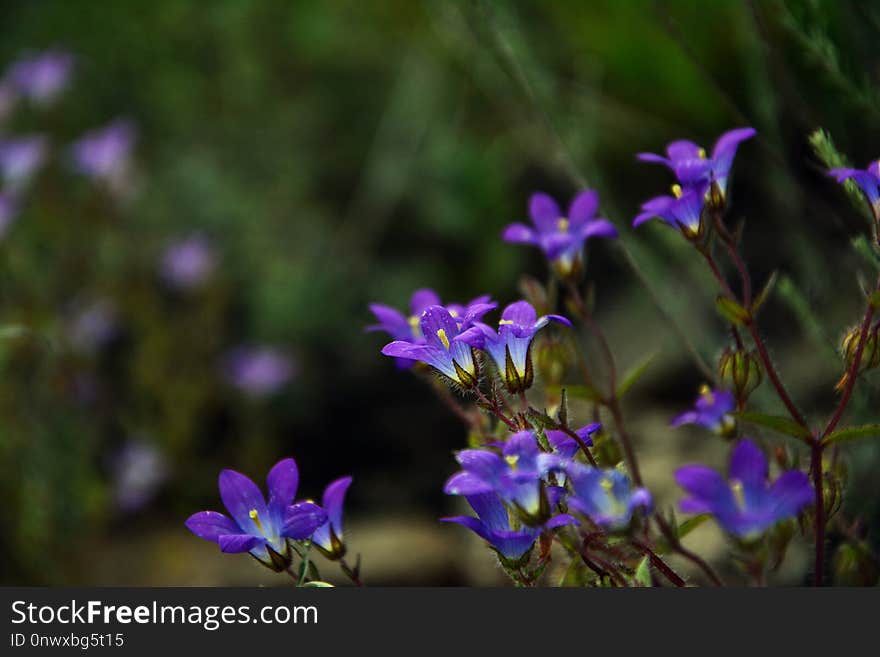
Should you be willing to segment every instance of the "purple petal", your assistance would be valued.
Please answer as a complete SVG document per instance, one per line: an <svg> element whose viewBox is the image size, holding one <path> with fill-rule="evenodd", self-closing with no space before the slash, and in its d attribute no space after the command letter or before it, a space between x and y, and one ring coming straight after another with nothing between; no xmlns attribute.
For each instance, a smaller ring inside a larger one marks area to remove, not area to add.
<svg viewBox="0 0 880 657"><path fill-rule="evenodd" d="M448 341L451 340L458 335L459 331L458 325L447 309L441 306L430 306L423 313L420 322L422 333L428 345L445 349L447 348L438 335L442 329Z"/></svg>
<svg viewBox="0 0 880 657"><path fill-rule="evenodd" d="M745 490L763 490L766 484L768 473L768 462L763 452L751 441L745 438L737 443L730 456L729 475L730 479L741 481Z"/></svg>
<svg viewBox="0 0 880 657"><path fill-rule="evenodd" d="M769 489L768 494L773 501L775 515L779 519L790 517L799 513L801 509L813 501L814 491L809 479L803 472L796 470L790 470L781 474Z"/></svg>
<svg viewBox="0 0 880 657"><path fill-rule="evenodd" d="M575 518L568 514L558 514L548 520L544 526L544 528L550 530L563 526L572 525L579 526L580 522Z"/></svg>
<svg viewBox="0 0 880 657"><path fill-rule="evenodd" d="M386 345L381 351L383 355L412 360L427 360L433 353L433 348L404 341L395 341Z"/></svg>
<svg viewBox="0 0 880 657"><path fill-rule="evenodd" d="M750 127L745 127L731 130L720 136L713 149L712 158L716 162L716 167L725 171L729 169L739 144L744 141L751 138L756 134L756 130Z"/></svg>
<svg viewBox="0 0 880 657"><path fill-rule="evenodd" d="M525 301L518 301L507 306L502 313L502 321L506 324L512 324L517 327L526 327L530 328L535 325L537 316L535 310L532 305Z"/></svg>
<svg viewBox="0 0 880 657"><path fill-rule="evenodd" d="M611 222L605 219L595 219L585 226L580 235L585 239L596 237L613 238L618 238L618 231Z"/></svg>
<svg viewBox="0 0 880 657"><path fill-rule="evenodd" d="M643 152L637 154L637 160L645 162L656 163L663 164L667 166L671 166L671 162L668 158L652 153Z"/></svg>
<svg viewBox="0 0 880 657"><path fill-rule="evenodd" d="M532 221L540 233L548 233L556 230L558 219L562 217L559 206L553 198L546 194L538 192L532 195L529 202L529 210Z"/></svg>
<svg viewBox="0 0 880 657"><path fill-rule="evenodd" d="M228 534L220 536L218 541L221 551L225 553L238 553L247 552L260 545L265 543L265 539L255 536L247 534Z"/></svg>
<svg viewBox="0 0 880 657"><path fill-rule="evenodd" d="M215 542L218 542L220 536L226 534L236 534L241 531L237 525L229 518L223 514L212 511L205 511L194 514L187 519L185 525L192 533L201 538Z"/></svg>
<svg viewBox="0 0 880 657"><path fill-rule="evenodd" d="M219 488L222 501L233 518L241 529L256 535L262 534L251 517L251 511L256 511L258 518L268 519L268 512L263 495L254 482L244 475L233 470L226 469L219 474Z"/></svg>
<svg viewBox="0 0 880 657"><path fill-rule="evenodd" d="M494 486L486 480L471 472L464 471L454 474L449 478L444 486L444 493L451 495L477 496L494 492Z"/></svg>
<svg viewBox="0 0 880 657"><path fill-rule="evenodd" d="M292 502L296 495L298 484L298 469L295 461L291 457L280 461L270 470L267 476L267 485L269 493L269 500L268 507L273 516L279 519L283 518L285 510Z"/></svg>
<svg viewBox="0 0 880 657"><path fill-rule="evenodd" d="M538 239L537 235L533 229L528 227L521 223L515 223L507 226L502 233L502 238L505 242L512 243L517 243L538 244Z"/></svg>
<svg viewBox="0 0 880 657"><path fill-rule="evenodd" d="M308 502L302 502L290 506L286 511L281 535L296 540L301 540L309 537L322 525L326 522L328 517L326 512L316 504Z"/></svg>
<svg viewBox="0 0 880 657"><path fill-rule="evenodd" d="M705 501L712 504L732 502L732 493L727 483L717 471L706 466L700 465L691 465L678 468L674 475L677 483L698 501Z"/></svg>
<svg viewBox="0 0 880 657"><path fill-rule="evenodd" d="M701 146L689 140L678 140L670 143L667 148L667 155L674 165L679 160L700 159L702 152Z"/></svg>
<svg viewBox="0 0 880 657"><path fill-rule="evenodd" d="M483 349L484 347L487 335L485 329L487 329L494 334L491 328L481 324L479 324L470 328L463 332L455 338L455 341L463 342L477 349Z"/></svg>
<svg viewBox="0 0 880 657"><path fill-rule="evenodd" d="M483 493L485 494L469 495L466 499L470 505L485 525L490 529L496 531L505 531L510 530L510 521L507 509L501 501L497 494L493 493Z"/></svg>
<svg viewBox="0 0 880 657"><path fill-rule="evenodd" d="M572 225L579 225L584 224L591 220L595 215L599 204L599 198L597 192L593 190L586 190L579 193L570 204L568 218Z"/></svg>
<svg viewBox="0 0 880 657"><path fill-rule="evenodd" d="M398 310L382 304L370 304L369 308L380 324L368 326L366 331L384 331L399 339L410 334L408 321L406 317Z"/></svg>
<svg viewBox="0 0 880 657"><path fill-rule="evenodd" d="M325 488L322 499L322 505L327 515L328 519L339 537L342 537L342 528L343 510L344 502L347 491L353 480L351 476L346 476L333 481Z"/></svg>
<svg viewBox="0 0 880 657"><path fill-rule="evenodd" d="M410 300L410 311L413 316L420 316L427 307L435 305L441 305L441 301L439 296L434 290L427 288L423 288L415 291Z"/></svg>

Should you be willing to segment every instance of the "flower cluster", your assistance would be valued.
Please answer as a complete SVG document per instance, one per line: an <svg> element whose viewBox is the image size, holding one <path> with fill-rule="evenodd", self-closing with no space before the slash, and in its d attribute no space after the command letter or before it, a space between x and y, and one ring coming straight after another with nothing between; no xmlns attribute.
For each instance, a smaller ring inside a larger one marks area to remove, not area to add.
<svg viewBox="0 0 880 657"><path fill-rule="evenodd" d="M672 194L655 197L643 203L640 214L633 220L633 226L638 226L651 219L658 218L680 231L689 239L699 239L705 232L704 210L708 201L712 208L723 208L727 194L727 185L736 152L740 143L754 136L757 132L752 128L738 128L725 133L717 140L710 156L697 144L688 140L679 140L668 144L665 156L649 153L641 153L637 156L640 161L663 164L673 172L678 182L672 186Z"/></svg>
<svg viewBox="0 0 880 657"><path fill-rule="evenodd" d="M628 478L621 471L601 469L574 460L577 442L558 430L547 436L547 449L543 450L534 430L524 430L514 434L495 449L470 449L459 452L456 457L462 469L448 480L444 489L447 494L464 496L479 517L456 516L442 520L464 525L486 540L506 563L513 564L524 560L540 535L568 525L582 525L576 517L564 511L566 507L603 530L616 531L627 529L637 508L651 511L651 495L643 488L633 489ZM602 427L592 423L577 432L586 445L592 445L591 435Z"/></svg>
<svg viewBox="0 0 880 657"><path fill-rule="evenodd" d="M223 470L219 477L220 496L230 516L212 511L204 511L192 515L185 524L196 536L217 543L224 553L249 553L262 564L276 571L283 571L291 566L294 552L302 554L294 543L312 540L329 559L341 559L345 552L342 523L342 504L352 478L345 477L330 484L324 492L323 507L309 501L295 502L299 481L299 474L296 462L290 457L278 462L267 474L268 501L255 483L246 476L233 470Z"/></svg>

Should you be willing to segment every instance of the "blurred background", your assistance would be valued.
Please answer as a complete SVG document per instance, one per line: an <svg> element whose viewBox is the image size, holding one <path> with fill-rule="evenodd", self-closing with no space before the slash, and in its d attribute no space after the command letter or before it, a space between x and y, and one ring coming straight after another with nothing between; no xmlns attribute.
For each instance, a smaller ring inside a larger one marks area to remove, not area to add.
<svg viewBox="0 0 880 657"><path fill-rule="evenodd" d="M7 584L184 585L287 584L249 559L231 557L188 533L182 523L193 511L222 508L215 483L220 468L232 467L262 483L268 467L284 456L295 456L301 470L300 496L318 497L327 481L351 473L346 519L349 549L361 553L366 584L496 584L501 573L477 537L436 520L461 508L441 491L466 432L426 386L379 353L385 337L365 332L371 301L405 308L414 288L430 286L451 302L489 293L503 304L517 299L520 275L547 276L539 253L499 241L504 225L525 218L528 195L541 189L566 200L584 185L600 190L603 213L620 228L621 240L591 243L586 274L595 290L596 310L625 369L653 351L658 355L625 404L649 485L664 506L678 499L671 471L685 461L725 467L726 445L698 430L669 430L668 420L690 404L704 378L680 335L712 366L728 340L703 265L682 238L661 226L628 227L643 200L668 191L669 172L634 160L636 151L661 151L673 138L691 138L708 147L727 128L752 124L760 136L740 147L733 184L731 220L746 219L745 250L758 283L777 270L780 283L761 320L775 359L801 406L820 419L834 407L839 338L862 316L860 280L875 275L859 247L869 230L865 216L826 175L810 147L809 134L822 127L856 166L880 155L880 3L851 1L657 2L240 1L66 2L65 0L0 1L0 173L0 500L0 582ZM842 450L851 477L844 517L880 527L877 446L864 443ZM807 542L796 538L790 560L771 582L800 585L810 566ZM877 421L878 379L869 374L851 408L851 421ZM709 522L687 540L718 562L727 548ZM766 412L779 411L764 385L753 401ZM857 539L876 551L880 538L857 528ZM319 562L328 579L338 581L331 563ZM832 542L851 540L835 530Z"/></svg>

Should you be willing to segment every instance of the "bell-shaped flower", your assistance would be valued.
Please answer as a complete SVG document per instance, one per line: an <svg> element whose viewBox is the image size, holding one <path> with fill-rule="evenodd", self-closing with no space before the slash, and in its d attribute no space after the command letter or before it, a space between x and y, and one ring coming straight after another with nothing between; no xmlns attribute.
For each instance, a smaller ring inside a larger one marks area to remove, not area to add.
<svg viewBox="0 0 880 657"><path fill-rule="evenodd" d="M326 557L332 560L338 559L344 556L346 551L343 535L343 508L346 493L352 482L352 477L346 476L331 482L325 489L322 499L322 507L327 515L327 519L313 534L311 540Z"/></svg>
<svg viewBox="0 0 880 657"><path fill-rule="evenodd" d="M217 543L222 551L228 553L248 552L261 563L274 570L283 570L289 566L292 558L288 541L308 539L327 519L327 515L318 505L308 502L293 503L298 485L298 470L294 459L288 458L277 463L268 473L267 480L269 495L268 503L257 485L245 475L232 470L223 470L218 478L221 498L231 517L210 510L193 514L184 524L197 536Z"/></svg>
<svg viewBox="0 0 880 657"><path fill-rule="evenodd" d="M578 524L576 519L567 514L558 514L550 518L540 527L527 526L513 521L507 508L497 494L490 492L465 496L468 502L478 517L460 516L441 518L441 521L460 524L470 529L486 541L504 561L515 564L525 559L540 534L564 525Z"/></svg>
<svg viewBox="0 0 880 657"><path fill-rule="evenodd" d="M592 190L584 190L577 195L570 204L567 214L563 213L556 201L548 195L540 192L531 195L529 209L532 227L521 223L514 223L507 226L502 235L503 240L510 243L532 244L542 250L557 272L563 278L575 275L581 267L583 247L588 240L594 237L616 238L618 234L614 226L608 220L596 217L599 203L598 194Z"/></svg>
<svg viewBox="0 0 880 657"><path fill-rule="evenodd" d="M474 326L460 334L455 340L460 341L489 354L499 371L508 390L513 393L518 393L532 386L534 375L530 350L532 340L536 332L553 320L571 327L571 321L559 315L548 315L538 318L535 310L527 301L520 301L509 305L503 312L497 331L480 322L474 322Z"/></svg>
<svg viewBox="0 0 880 657"><path fill-rule="evenodd" d="M733 394L728 391L720 389L713 390L705 385L700 389L700 394L695 403L694 408L679 415L671 421L670 426L677 427L686 424L696 424L722 435L728 434L736 426L732 414L735 408L735 402Z"/></svg>
<svg viewBox="0 0 880 657"><path fill-rule="evenodd" d="M430 306L424 310L420 319L420 329L423 339L396 340L386 345L382 350L383 355L423 362L432 367L451 381L465 388L474 388L479 382L478 366L471 347L463 341L455 340L461 332L461 327L472 322L475 315L488 312L495 304L478 304L469 308L468 313L457 322L448 309L441 306Z"/></svg>
<svg viewBox="0 0 880 657"><path fill-rule="evenodd" d="M676 481L690 496L680 501L680 509L687 513L711 513L726 531L735 536L746 539L755 538L780 521L794 517L813 500L813 490L808 478L803 472L796 470L785 471L772 483L768 482L769 471L767 459L761 450L747 438L737 443L731 454L727 481L718 471L703 465L690 465L679 468L675 474Z"/></svg>
<svg viewBox="0 0 880 657"><path fill-rule="evenodd" d="M694 186L683 188L677 184L672 187L673 196L659 196L651 199L642 204L640 213L634 220L632 226L637 227L649 220L658 218L674 228L678 228L688 239L696 239L704 233L703 211L707 186L703 183L698 183Z"/></svg>
<svg viewBox="0 0 880 657"><path fill-rule="evenodd" d="M615 469L602 469L579 463L572 463L567 466L566 470L573 493L566 499L569 508L588 517L599 526L610 531L620 530L628 527L636 510L640 508L650 513L653 505L651 494L644 488L633 488L629 479L623 472Z"/></svg>

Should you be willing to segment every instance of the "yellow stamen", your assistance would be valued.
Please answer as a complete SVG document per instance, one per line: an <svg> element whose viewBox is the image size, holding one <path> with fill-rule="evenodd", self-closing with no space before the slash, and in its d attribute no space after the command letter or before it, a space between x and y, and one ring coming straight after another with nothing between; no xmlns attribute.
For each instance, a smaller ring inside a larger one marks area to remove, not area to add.
<svg viewBox="0 0 880 657"><path fill-rule="evenodd" d="M701 159L706 159L706 152L704 148L699 148L698 151L698 157Z"/></svg>
<svg viewBox="0 0 880 657"><path fill-rule="evenodd" d="M559 218L557 222L558 228L559 231L564 233L568 231L569 224L569 220L566 218Z"/></svg>
<svg viewBox="0 0 880 657"><path fill-rule="evenodd" d="M611 491L613 487L613 482L607 478L603 478L600 482L600 486L607 492Z"/></svg>
<svg viewBox="0 0 880 657"><path fill-rule="evenodd" d="M420 318L414 315L413 315L408 318L408 322L411 328L414 329L418 328L420 323Z"/></svg>
<svg viewBox="0 0 880 657"><path fill-rule="evenodd" d="M519 458L519 455L509 455L504 457L506 462L509 464L512 469L516 469Z"/></svg>
<svg viewBox="0 0 880 657"><path fill-rule="evenodd" d="M511 325L514 323L513 320L501 319L503 320L499 320L499 325Z"/></svg>
<svg viewBox="0 0 880 657"><path fill-rule="evenodd" d="M450 316L454 318L458 317L459 315L458 311L453 309L450 309L449 312Z"/></svg>
<svg viewBox="0 0 880 657"><path fill-rule="evenodd" d="M256 509L251 509L249 512L249 516L253 521L259 530L262 532L263 528L259 518L259 515Z"/></svg>
<svg viewBox="0 0 880 657"><path fill-rule="evenodd" d="M743 486L742 482L738 480L733 480L730 485L730 487L733 493L737 506L742 510L745 506L745 502Z"/></svg>
<svg viewBox="0 0 880 657"><path fill-rule="evenodd" d="M700 395L706 399L711 404L714 400L714 396L711 389L707 384L703 384L699 390Z"/></svg>
<svg viewBox="0 0 880 657"><path fill-rule="evenodd" d="M683 192L681 187L679 184L676 184L672 185L671 190L675 198L681 198Z"/></svg>
<svg viewBox="0 0 880 657"><path fill-rule="evenodd" d="M436 335L440 339L447 351L450 347L450 343L445 331L446 330L441 328L437 330Z"/></svg>

